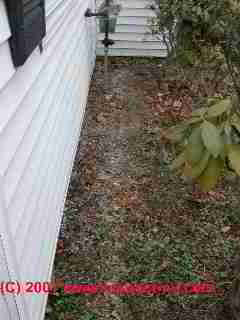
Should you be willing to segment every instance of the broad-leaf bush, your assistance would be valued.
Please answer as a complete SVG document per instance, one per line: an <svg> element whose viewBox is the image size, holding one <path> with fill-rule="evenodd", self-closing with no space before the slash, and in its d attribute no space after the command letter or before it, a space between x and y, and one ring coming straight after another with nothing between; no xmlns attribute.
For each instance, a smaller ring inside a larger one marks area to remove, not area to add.
<svg viewBox="0 0 240 320"><path fill-rule="evenodd" d="M173 162L170 167L173 170L177 170L183 173L187 177L197 182L202 186L203 190L208 191L214 187L218 181L224 170L232 170L240 175L240 116L234 110L232 101L235 99L226 98L217 102L212 105L212 98L208 102L208 106L194 111L189 119L176 126L169 128L165 133L165 137L174 143L179 143L182 147L182 151L179 155Z"/></svg>
<svg viewBox="0 0 240 320"><path fill-rule="evenodd" d="M214 97L205 101L205 107L199 108L194 111L190 119L168 130L166 135L172 142L180 144L183 149L181 155L172 163L171 168L179 171L189 178L199 183L203 190L208 191L214 187L224 171L231 170L240 175L240 149L239 145L240 129L240 110L239 106L240 96L240 2L236 0L154 0L152 7L157 14L157 18L152 20L152 33L161 35L168 49L169 59L180 62L184 65L200 65L207 62L209 66L224 65L233 83L234 91L231 97L222 100ZM213 65L209 64L213 60Z"/></svg>

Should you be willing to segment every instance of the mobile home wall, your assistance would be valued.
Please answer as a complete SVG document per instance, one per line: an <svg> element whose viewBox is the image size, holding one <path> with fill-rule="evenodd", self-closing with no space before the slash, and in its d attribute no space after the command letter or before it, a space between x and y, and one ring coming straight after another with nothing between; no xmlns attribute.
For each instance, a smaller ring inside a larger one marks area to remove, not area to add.
<svg viewBox="0 0 240 320"><path fill-rule="evenodd" d="M16 69L13 64L9 44L11 33L8 16L4 0L0 0L0 149L1 153L0 168L0 274L1 281L16 280L22 283L29 281L38 281L42 282L50 280L57 240L63 209L65 197L85 109L91 75L95 64L96 46L96 26L95 19L86 19L84 13L88 7L95 11L95 0L45 0L47 34L43 41L43 53L37 48L22 67ZM1 320L39 320L43 319L47 296L42 294L36 295L28 294L16 296L12 294L3 298L0 294Z"/></svg>

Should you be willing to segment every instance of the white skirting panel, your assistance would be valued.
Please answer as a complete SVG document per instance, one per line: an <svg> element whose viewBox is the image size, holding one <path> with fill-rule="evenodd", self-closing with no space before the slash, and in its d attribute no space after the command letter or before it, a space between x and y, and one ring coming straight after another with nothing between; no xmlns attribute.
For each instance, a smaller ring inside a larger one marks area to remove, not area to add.
<svg viewBox="0 0 240 320"><path fill-rule="evenodd" d="M42 55L37 48L21 68L15 69L12 63L8 40L11 35L4 3L0 0L0 146L1 155L0 166L0 242L0 281L16 280L20 282L33 281L38 281L42 282L50 280L56 245L64 203L75 152L79 137L88 94L89 85L95 62L96 54L96 22L94 18L89 19L85 18L84 13L88 7L95 11L95 0L46 0L47 34L43 42L44 49ZM12 296L13 300L0 298L1 318L8 320L43 320L47 295L37 295L29 294L18 297ZM6 256L2 260L2 250ZM5 270L13 270L10 274Z"/></svg>

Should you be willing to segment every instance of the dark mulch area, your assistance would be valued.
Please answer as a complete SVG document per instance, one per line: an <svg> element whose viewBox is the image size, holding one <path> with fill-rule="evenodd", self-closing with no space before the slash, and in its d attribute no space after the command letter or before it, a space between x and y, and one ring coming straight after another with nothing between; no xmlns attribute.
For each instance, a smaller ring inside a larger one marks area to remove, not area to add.
<svg viewBox="0 0 240 320"><path fill-rule="evenodd" d="M74 320L113 319L143 320L148 319L208 320L213 319L231 319L228 310L221 311L233 278L233 263L235 255L239 249L240 227L239 204L239 180L233 177L223 180L214 192L204 196L200 202L198 190L180 177L176 176L168 170L168 165L173 157L173 152L169 146L163 143L160 128L183 118L191 112L198 87L175 78L164 71L160 63L134 64L117 64L113 58L110 68L110 86L108 94L104 96L103 69L102 60L98 61L91 87L85 122L77 153L66 203L62 229L56 256L54 274L57 279L64 279L65 283L136 283L197 282L206 281L216 283L220 293L207 295L159 295L121 296L110 294L87 295L58 293L49 297L47 319Z"/></svg>

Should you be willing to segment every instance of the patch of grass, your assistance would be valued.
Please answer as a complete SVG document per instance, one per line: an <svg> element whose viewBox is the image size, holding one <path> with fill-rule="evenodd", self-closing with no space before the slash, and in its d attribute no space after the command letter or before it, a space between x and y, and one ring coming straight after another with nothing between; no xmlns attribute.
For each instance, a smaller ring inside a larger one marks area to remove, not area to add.
<svg viewBox="0 0 240 320"><path fill-rule="evenodd" d="M52 310L53 310L48 316L50 320L63 320L68 319L66 315L69 313L70 314L77 314L79 319L81 319L85 320L84 317L86 314L86 302L88 298L86 296L77 294L65 294L62 289L62 291L57 294L58 295L49 296L49 305L50 305ZM63 315L63 318L61 318L61 315Z"/></svg>
<svg viewBox="0 0 240 320"><path fill-rule="evenodd" d="M127 279L130 281L141 281L174 282L197 282L202 280L202 277L197 274L194 270L197 262L191 251L191 247L190 245L167 238L145 241L140 241L136 239L136 241L132 241L130 246L125 249L125 261L131 271L129 274L130 278ZM167 261L166 268L162 267Z"/></svg>
<svg viewBox="0 0 240 320"><path fill-rule="evenodd" d="M239 207L235 207L227 206L225 210L224 211L223 220L225 224L239 224L240 226L240 209Z"/></svg>
<svg viewBox="0 0 240 320"><path fill-rule="evenodd" d="M80 319L81 320L97 320L97 315L93 313L87 313L83 315Z"/></svg>
<svg viewBox="0 0 240 320"><path fill-rule="evenodd" d="M108 229L107 225L102 223L103 224L97 224L96 227L96 232L95 236L97 241L102 241L108 238L109 233L109 229Z"/></svg>

